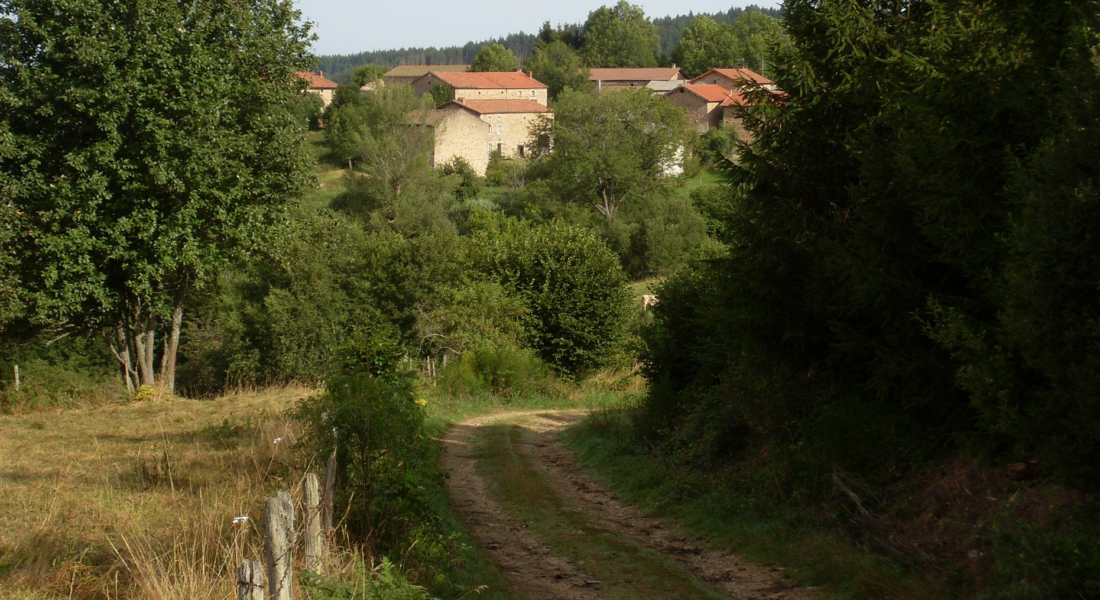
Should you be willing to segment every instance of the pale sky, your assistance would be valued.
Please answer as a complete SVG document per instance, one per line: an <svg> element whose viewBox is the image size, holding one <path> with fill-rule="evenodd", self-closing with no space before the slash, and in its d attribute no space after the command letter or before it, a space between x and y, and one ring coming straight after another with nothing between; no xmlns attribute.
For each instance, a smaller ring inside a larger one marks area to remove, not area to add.
<svg viewBox="0 0 1100 600"><path fill-rule="evenodd" d="M537 33L543 22L560 23L583 23L589 12L604 4L613 5L617 0L556 0L532 2L511 0L482 0L476 3L450 0L388 1L362 0L295 0L305 18L315 23L314 31L320 37L313 47L316 54L353 54L365 51L407 47L454 46L520 32ZM780 0L693 0L687 3L675 0L652 0L640 2L634 0L651 17L673 16L690 12L724 12L735 6L754 4L767 8L778 8Z"/></svg>

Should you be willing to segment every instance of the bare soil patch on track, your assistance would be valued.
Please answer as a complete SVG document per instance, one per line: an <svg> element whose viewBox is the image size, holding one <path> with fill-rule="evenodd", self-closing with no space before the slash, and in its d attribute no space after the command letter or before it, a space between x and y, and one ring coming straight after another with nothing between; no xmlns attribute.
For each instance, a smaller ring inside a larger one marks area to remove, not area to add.
<svg viewBox="0 0 1100 600"><path fill-rule="evenodd" d="M557 439L557 433L584 416L584 411L526 411L483 416L456 424L444 437L443 467L448 474L451 502L482 551L498 564L513 586L516 597L532 599L643 598L708 598L812 600L819 597L810 589L793 587L784 579L780 569L760 566L682 535L662 520L646 515L619 500L612 491L589 479L578 467L575 457Z"/></svg>

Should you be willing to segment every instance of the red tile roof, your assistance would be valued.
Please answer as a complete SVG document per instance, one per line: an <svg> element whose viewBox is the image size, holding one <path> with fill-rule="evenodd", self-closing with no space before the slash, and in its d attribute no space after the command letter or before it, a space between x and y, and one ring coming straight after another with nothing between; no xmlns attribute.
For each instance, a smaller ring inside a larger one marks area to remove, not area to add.
<svg viewBox="0 0 1100 600"><path fill-rule="evenodd" d="M665 68L590 68L590 81L668 81L679 79L685 79L680 68L673 67Z"/></svg>
<svg viewBox="0 0 1100 600"><path fill-rule="evenodd" d="M771 80L746 68L738 68L736 69L712 69L701 75L693 79L689 83L699 80L713 73L718 73L734 81L745 80L749 82L763 85L773 83Z"/></svg>
<svg viewBox="0 0 1100 600"><path fill-rule="evenodd" d="M479 114L538 113L551 112L548 107L532 100L510 99L489 99L485 100L475 99L457 99L447 104L458 104Z"/></svg>
<svg viewBox="0 0 1100 600"><path fill-rule="evenodd" d="M295 75L299 78L305 80L311 89L336 89L338 84L326 78L321 73L323 72L296 72Z"/></svg>
<svg viewBox="0 0 1100 600"><path fill-rule="evenodd" d="M432 71L427 75L440 80L457 89L545 89L547 86L524 73L519 71L497 72L467 72L457 73Z"/></svg>
<svg viewBox="0 0 1100 600"><path fill-rule="evenodd" d="M729 90L719 85L713 84L700 84L698 85L687 85L681 86L681 88L692 93L709 102L718 102L721 106L738 105L746 104L746 100L741 93Z"/></svg>

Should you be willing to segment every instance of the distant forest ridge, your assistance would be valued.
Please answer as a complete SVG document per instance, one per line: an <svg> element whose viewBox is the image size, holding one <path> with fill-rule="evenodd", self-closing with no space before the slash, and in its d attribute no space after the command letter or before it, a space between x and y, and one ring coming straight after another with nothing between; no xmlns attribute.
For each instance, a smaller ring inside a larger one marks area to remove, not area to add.
<svg viewBox="0 0 1100 600"><path fill-rule="evenodd" d="M451 64L470 64L481 47L488 44L498 43L509 49L521 60L531 54L536 40L536 33L512 33L504 37L477 42L469 42L462 46L394 49L374 51L343 55L320 55L318 68L325 72L325 76L339 83L348 83L355 67L370 63L391 67L408 64L438 65ZM673 17L661 17L652 19L660 34L660 48L663 55L669 58L679 42L685 30L696 17L706 15L720 23L727 22L731 23L747 11L758 11L780 19L780 10L751 5L744 8L734 7L725 12L680 15ZM559 29L580 31L584 24L559 25Z"/></svg>

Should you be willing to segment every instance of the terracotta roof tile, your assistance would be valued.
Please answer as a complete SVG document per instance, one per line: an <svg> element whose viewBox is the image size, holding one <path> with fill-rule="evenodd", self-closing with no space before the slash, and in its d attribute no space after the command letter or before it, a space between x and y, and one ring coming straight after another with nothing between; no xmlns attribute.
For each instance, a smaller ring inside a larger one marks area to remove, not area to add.
<svg viewBox="0 0 1100 600"><path fill-rule="evenodd" d="M698 85L685 85L680 87L687 91L693 93L708 102L716 102L723 106L746 104L746 100L741 93L729 90L719 85L713 84L700 84Z"/></svg>
<svg viewBox="0 0 1100 600"><path fill-rule="evenodd" d="M529 89L544 89L548 87L525 73L516 71L498 72L474 72L454 73L433 71L428 74L438 79L457 89L514 89L518 88Z"/></svg>
<svg viewBox="0 0 1100 600"><path fill-rule="evenodd" d="M696 78L692 79L691 82L699 80L713 73L717 73L725 76L735 81L742 80L762 85L774 83L771 80L746 68L728 69L716 69L710 70Z"/></svg>
<svg viewBox="0 0 1100 600"><path fill-rule="evenodd" d="M673 67L665 68L590 68L590 81L668 81L679 79L685 79L680 68Z"/></svg>
<svg viewBox="0 0 1100 600"><path fill-rule="evenodd" d="M469 65L402 65L396 67L385 73L384 77L418 77L426 74L431 71L444 72L465 72L469 70Z"/></svg>
<svg viewBox="0 0 1100 600"><path fill-rule="evenodd" d="M338 84L324 77L320 73L310 72L295 72L295 75L299 78L305 80L311 89L336 89Z"/></svg>
<svg viewBox="0 0 1100 600"><path fill-rule="evenodd" d="M460 105L479 114L538 113L552 112L547 106L531 100L511 99L458 99L447 103Z"/></svg>

